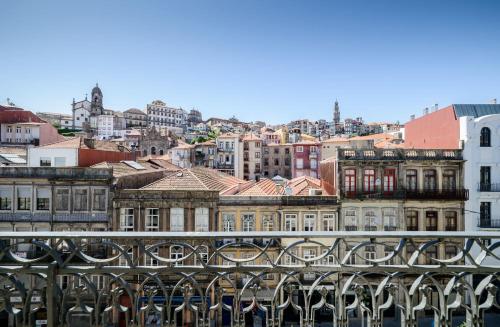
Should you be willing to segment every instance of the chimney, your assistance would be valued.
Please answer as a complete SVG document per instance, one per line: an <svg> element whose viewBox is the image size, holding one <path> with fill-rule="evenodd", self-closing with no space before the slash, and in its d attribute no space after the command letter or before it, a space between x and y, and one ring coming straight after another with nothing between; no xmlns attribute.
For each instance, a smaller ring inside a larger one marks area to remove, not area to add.
<svg viewBox="0 0 500 327"><path fill-rule="evenodd" d="M95 149L95 139L91 138L85 138L84 140L84 144L89 148L91 149Z"/></svg>
<svg viewBox="0 0 500 327"><path fill-rule="evenodd" d="M427 115L429 113L429 109L427 106L423 111L423 115Z"/></svg>
<svg viewBox="0 0 500 327"><path fill-rule="evenodd" d="M415 115L413 113L410 117L410 120L414 120L415 119Z"/></svg>

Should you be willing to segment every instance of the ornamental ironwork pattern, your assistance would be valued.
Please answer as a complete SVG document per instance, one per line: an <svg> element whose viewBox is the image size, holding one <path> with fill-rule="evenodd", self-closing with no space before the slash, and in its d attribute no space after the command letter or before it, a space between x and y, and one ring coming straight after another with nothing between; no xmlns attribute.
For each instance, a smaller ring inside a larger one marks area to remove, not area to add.
<svg viewBox="0 0 500 327"><path fill-rule="evenodd" d="M425 314L430 315L436 326L451 326L453 315L465 316L469 326L484 326L484 313L499 309L497 288L500 274L500 232L229 232L225 233L121 232L1 232L0 237L0 276L3 286L0 290L0 313L8 315L9 325L32 326L45 316L47 326L246 326L259 317L261 326L282 326L292 318L295 326L315 326L321 318L334 326L349 326L352 321L362 322L368 326L383 326L388 314L402 326L416 326Z"/></svg>

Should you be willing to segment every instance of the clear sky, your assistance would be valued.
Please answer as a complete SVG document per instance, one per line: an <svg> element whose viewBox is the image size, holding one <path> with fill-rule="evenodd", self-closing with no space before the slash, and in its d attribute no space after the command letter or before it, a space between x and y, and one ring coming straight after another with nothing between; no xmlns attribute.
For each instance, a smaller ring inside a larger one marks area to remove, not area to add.
<svg viewBox="0 0 500 327"><path fill-rule="evenodd" d="M333 101L339 99L342 118L361 116L368 121L407 120L411 114L421 115L423 108L438 103L441 107L453 103L486 103L500 95L500 1L427 1L421 0L313 1L249 1L245 0L155 1L30 1L0 1L0 104L9 96L16 105L32 110L69 113L72 99L82 99L98 81L103 90L105 108L124 110L132 107L143 108L155 98L186 109L198 108L206 119L211 116L226 118L235 115L243 121L264 120L275 124L301 118L332 120Z"/></svg>

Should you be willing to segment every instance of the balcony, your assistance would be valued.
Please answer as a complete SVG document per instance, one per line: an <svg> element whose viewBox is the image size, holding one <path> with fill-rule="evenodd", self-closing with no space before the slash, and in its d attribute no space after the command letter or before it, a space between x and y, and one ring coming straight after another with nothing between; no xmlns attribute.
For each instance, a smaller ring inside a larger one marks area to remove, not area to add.
<svg viewBox="0 0 500 327"><path fill-rule="evenodd" d="M450 200L467 201L469 196L467 189L456 189L452 190L426 190L408 191L404 191L405 199L410 200Z"/></svg>
<svg viewBox="0 0 500 327"><path fill-rule="evenodd" d="M477 191L480 192L500 192L500 183L478 183L478 186Z"/></svg>
<svg viewBox="0 0 500 327"><path fill-rule="evenodd" d="M400 188L390 192L386 191L368 192L362 190L348 191L341 190L341 197L364 200L367 199L393 199L416 200L451 200L464 201L468 200L468 189L444 190L422 190L410 191Z"/></svg>
<svg viewBox="0 0 500 327"><path fill-rule="evenodd" d="M204 232L190 234L169 232L0 232L0 251L5 254L0 261L0 267L6 276L4 282L7 287L0 290L1 297L13 299L13 294L37 294L37 308L47 310L47 327L84 325L85 319L94 323L97 316L108 325L118 326L127 324L124 317L131 317L134 326L144 326L144 313L161 316L165 326L193 325L206 326L223 326L223 315L229 325L240 326L263 305L268 308L266 326L317 326L318 310L338 308L330 312L329 320L344 321L342 326L361 325L361 321L341 320L347 317L354 319L351 313L363 311L363 321L373 326L396 316L390 325L417 326L427 324L435 315L444 321L461 315L460 321L465 320L461 307L467 306L471 319L481 325L485 322L485 310L489 316L495 308L500 291L496 286L500 261L493 251L499 246L500 232L334 232L258 232ZM12 308L20 311L15 317L16 326L32 325L32 296L17 296ZM38 246L40 250L16 256L10 245L19 240ZM304 242L309 246L322 244L329 246L329 252L337 256L338 260L325 260L321 251L304 253ZM86 241L92 244L105 239L109 249L97 255L88 248L76 246ZM279 247L272 249L245 243L245 238L274 240ZM441 257L435 249L436 244L442 247L453 246L459 249L461 255L456 258L448 252ZM493 243L480 254L464 245L468 239L473 244L482 244L489 239ZM421 302L423 294L433 298L433 311L429 316ZM201 258L199 244L211 244L207 262ZM312 302L289 301L304 293L305 283ZM173 244L184 245L183 251L172 257L168 252ZM74 282L63 282L62 290L56 286L63 276L72 276ZM283 310L302 311L302 320L291 314L283 315ZM442 296L448 290L453 294L460 291L463 296ZM471 258L476 264L464 264L463 257ZM478 280L470 285L466 278L472 275ZM60 244L70 244L66 250L61 249ZM161 248L161 252L151 251L152 247ZM226 278L233 278L234 284L227 283ZM487 264L482 261L484 254L488 260ZM373 255L366 257L368 248ZM260 278L271 274L272 279ZM83 283L79 277L88 276ZM400 293L406 296L387 296ZM221 240L232 240L220 245ZM122 250L133 247L133 252ZM156 265L147 265L153 259ZM217 303L227 303L222 308Z"/></svg>
<svg viewBox="0 0 500 327"><path fill-rule="evenodd" d="M425 149L338 149L338 160L374 160L395 161L418 160L463 160L462 154L462 150L447 150Z"/></svg>
<svg viewBox="0 0 500 327"><path fill-rule="evenodd" d="M482 228L500 228L500 218L488 219L480 219L482 218L478 219L478 223L477 227Z"/></svg>

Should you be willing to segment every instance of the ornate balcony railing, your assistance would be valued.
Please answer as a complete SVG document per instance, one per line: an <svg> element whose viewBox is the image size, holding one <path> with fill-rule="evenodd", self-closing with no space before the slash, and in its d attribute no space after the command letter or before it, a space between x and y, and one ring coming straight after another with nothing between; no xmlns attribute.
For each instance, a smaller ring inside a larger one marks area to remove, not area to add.
<svg viewBox="0 0 500 327"><path fill-rule="evenodd" d="M267 326L315 326L321 321L337 326L348 326L355 322L372 326L383 326L385 321L391 320L402 326L417 326L429 313L436 326L451 326L454 318L467 319L468 326L483 326L485 315L499 308L497 288L500 276L500 232L235 232L228 233L122 232L0 232L0 276L3 284L0 290L0 311L5 312L14 326L32 326L37 318L44 317L49 326L246 326L259 319ZM262 243L247 242L248 239L266 239Z"/></svg>

